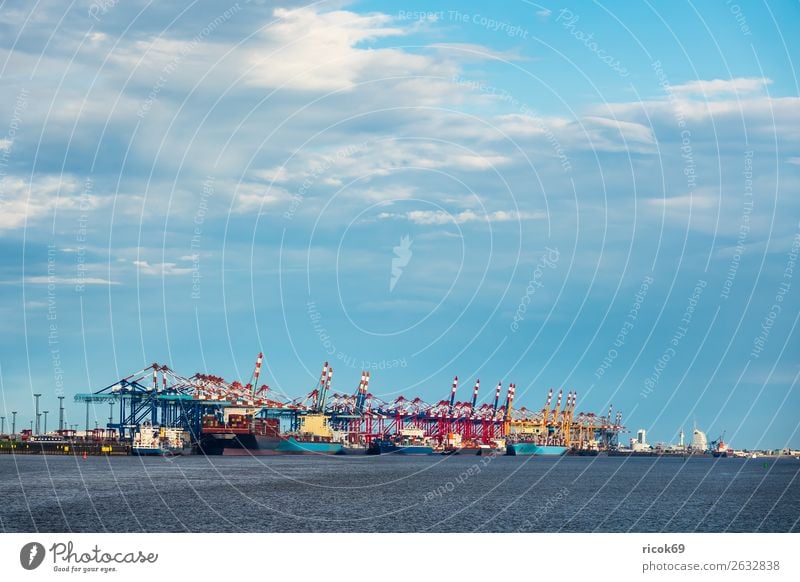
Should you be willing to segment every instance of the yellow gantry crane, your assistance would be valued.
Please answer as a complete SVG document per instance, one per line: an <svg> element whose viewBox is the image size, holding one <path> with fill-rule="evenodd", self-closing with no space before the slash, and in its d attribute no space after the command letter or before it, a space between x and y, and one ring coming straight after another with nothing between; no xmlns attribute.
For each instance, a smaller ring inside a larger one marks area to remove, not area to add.
<svg viewBox="0 0 800 582"><path fill-rule="evenodd" d="M503 413L503 426L505 435L528 435L547 444L558 444L577 449L593 448L597 435L610 434L621 429L621 414L617 414L616 420L612 421L610 411L608 418L589 413L576 413L577 401L577 392L569 390L564 398L563 389L557 394L556 401L553 406L553 389L549 390L544 408L537 412L528 411L524 407L515 412L513 408L516 385L510 384L505 409Z"/></svg>
<svg viewBox="0 0 800 582"><path fill-rule="evenodd" d="M511 412L513 408L513 403L515 392L515 384L510 383L508 388L507 399L505 410L504 419L504 435L510 435L511 416Z"/></svg>
<svg viewBox="0 0 800 582"><path fill-rule="evenodd" d="M569 447L571 446L572 438L573 416L577 394L571 391L567 395L566 405L561 415L561 421L560 432L564 439L565 446Z"/></svg>

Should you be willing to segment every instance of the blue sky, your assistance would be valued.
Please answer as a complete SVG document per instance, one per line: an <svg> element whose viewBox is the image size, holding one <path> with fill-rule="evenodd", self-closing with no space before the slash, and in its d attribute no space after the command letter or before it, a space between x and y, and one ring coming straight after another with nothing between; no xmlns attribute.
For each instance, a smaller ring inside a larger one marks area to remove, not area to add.
<svg viewBox="0 0 800 582"><path fill-rule="evenodd" d="M32 418L32 392L42 392L46 409L56 410L56 396L101 388L155 361L188 375L200 370L248 380L258 351L266 352L264 376L271 387L293 397L310 392L325 359L335 367L335 390L355 392L362 367L373 369L372 392L384 400L417 394L430 403L446 397L454 374L462 380L459 398L466 400L477 376L487 399L497 381L517 383L517 405L540 409L549 388L577 390L579 410L602 412L612 402L630 429L647 428L652 441L675 441L680 428L696 425L741 447L798 447L800 273L795 264L800 238L800 102L797 75L799 4L584 3L372 2L240 3L5 3L0 26L0 236L0 370L3 416L19 409L18 428ZM70 402L67 419L80 423L84 412Z"/></svg>

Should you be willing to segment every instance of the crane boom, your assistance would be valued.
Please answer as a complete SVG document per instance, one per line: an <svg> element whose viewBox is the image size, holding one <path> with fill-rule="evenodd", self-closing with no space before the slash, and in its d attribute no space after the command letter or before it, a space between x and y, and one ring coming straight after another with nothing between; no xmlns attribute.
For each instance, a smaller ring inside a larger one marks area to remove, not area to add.
<svg viewBox="0 0 800 582"><path fill-rule="evenodd" d="M480 383L480 379L476 379L471 406L472 410L474 410L476 405L478 394Z"/></svg>

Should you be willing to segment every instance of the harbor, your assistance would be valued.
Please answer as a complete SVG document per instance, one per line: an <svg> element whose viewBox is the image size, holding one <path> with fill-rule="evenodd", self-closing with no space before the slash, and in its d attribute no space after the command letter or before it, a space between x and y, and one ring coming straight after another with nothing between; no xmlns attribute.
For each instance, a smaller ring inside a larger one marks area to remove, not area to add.
<svg viewBox="0 0 800 582"><path fill-rule="evenodd" d="M333 391L333 367L324 362L319 380L309 393L295 398L280 397L265 384L258 384L264 355L259 352L250 380L228 382L219 376L207 374L180 375L167 366L156 363L94 391L74 394L74 402L85 406L84 430L66 423L62 396L59 400L58 429L47 431L47 412L40 409L41 392L35 395L35 412L30 427L17 432L16 411L12 412L11 432L0 431L0 453L12 454L139 455L330 455L468 455L507 454L513 456L560 456L568 453L589 454L616 450L623 431L622 414L610 407L605 415L577 411L577 391L549 390L541 408L515 407L516 385L499 383L481 400L479 378L470 385L468 398L458 399L459 377L453 379L445 398L429 404L417 396L382 400L370 390L371 372L364 371L352 393ZM90 427L90 418L99 406L108 406L108 421L102 426Z"/></svg>
<svg viewBox="0 0 800 582"><path fill-rule="evenodd" d="M85 406L85 429L66 423L62 396L59 400L58 429L47 431L47 411L40 411L40 394L35 394L35 412L29 428L16 432L17 411L12 412L11 433L5 432L5 417L1 419L0 454L36 454L89 456L106 455L173 456L177 455L234 456L312 455L492 455L561 457L627 456L800 457L800 452L789 449L762 451L735 450L719 438L709 442L702 430L693 429L691 442L685 443L682 429L678 445L648 444L643 428L626 445L619 437L628 432L622 423L622 412L610 406L604 415L577 410L578 392L548 389L542 408L515 407L516 385L499 382L485 399L480 400L480 379L476 379L467 399L458 399L459 377L453 378L447 397L433 403L401 395L387 402L370 391L371 372L363 371L356 389L351 394L332 391L333 367L325 361L318 382L309 393L293 399L279 397L265 384L258 385L264 354L259 353L249 382L230 382L210 374L179 375L166 365L154 364L95 391L75 394L74 401ZM106 426L89 428L91 407L108 406L109 414Z"/></svg>
<svg viewBox="0 0 800 582"><path fill-rule="evenodd" d="M0 312L0 569L8 580L101 579L111 582L147 579L233 580L255 575L340 582L366 570L393 582L420 576L485 579L533 568L534 576L627 580L800 580L796 547L800 525L800 95L798 81L800 3L460 2L455 6L370 1L16 2L2 3L4 116L0 123Z"/></svg>

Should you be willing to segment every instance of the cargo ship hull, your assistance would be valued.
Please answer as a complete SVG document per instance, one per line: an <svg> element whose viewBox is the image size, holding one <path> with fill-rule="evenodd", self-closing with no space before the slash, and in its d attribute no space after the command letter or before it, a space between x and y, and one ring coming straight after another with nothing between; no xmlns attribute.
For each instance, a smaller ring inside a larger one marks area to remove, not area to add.
<svg viewBox="0 0 800 582"><path fill-rule="evenodd" d="M204 418L200 439L196 446L196 452L207 455L220 455L275 454L281 441L279 423L276 419L257 419L253 420L240 415L232 415L235 420L223 425L212 416Z"/></svg>
<svg viewBox="0 0 800 582"><path fill-rule="evenodd" d="M568 451L567 447L551 445L540 445L533 443L528 443L522 442L508 444L506 450L506 454L512 456L562 456Z"/></svg>
<svg viewBox="0 0 800 582"><path fill-rule="evenodd" d="M599 456L600 451L596 449L572 449L567 453L572 456Z"/></svg>
<svg viewBox="0 0 800 582"><path fill-rule="evenodd" d="M219 453L226 456L263 456L279 454L277 450L280 443L280 439L275 437L268 437L260 435L237 435L236 437L224 443ZM208 452L205 454L213 454Z"/></svg>
<svg viewBox="0 0 800 582"><path fill-rule="evenodd" d="M433 449L431 446L423 445L412 445L402 446L390 442L380 441L378 442L373 442L369 449L367 450L367 454L375 455L380 454L417 455L433 455Z"/></svg>
<svg viewBox="0 0 800 582"><path fill-rule="evenodd" d="M177 449L158 447L131 447L131 455L142 456L176 456L184 454L182 449Z"/></svg>
<svg viewBox="0 0 800 582"><path fill-rule="evenodd" d="M476 447L461 447L459 448L455 448L445 449L441 454L448 455L476 455L480 454L480 448Z"/></svg>
<svg viewBox="0 0 800 582"><path fill-rule="evenodd" d="M281 439L277 447L276 452L280 454L324 454L329 455L342 453L344 448L341 443L327 442L318 442L297 440L293 436L285 439Z"/></svg>
<svg viewBox="0 0 800 582"><path fill-rule="evenodd" d="M238 435L233 441L241 448L256 451L274 451L278 449L281 442L280 437L259 435Z"/></svg>
<svg viewBox="0 0 800 582"><path fill-rule="evenodd" d="M162 456L166 451L160 448L142 447L132 447L131 452L132 455L143 456Z"/></svg>

